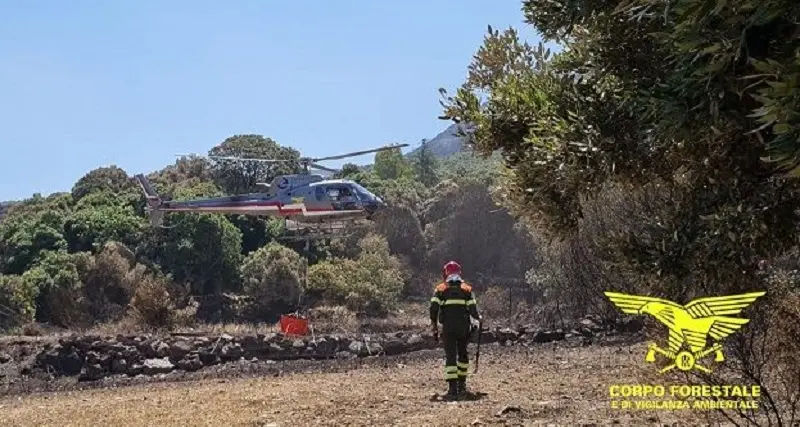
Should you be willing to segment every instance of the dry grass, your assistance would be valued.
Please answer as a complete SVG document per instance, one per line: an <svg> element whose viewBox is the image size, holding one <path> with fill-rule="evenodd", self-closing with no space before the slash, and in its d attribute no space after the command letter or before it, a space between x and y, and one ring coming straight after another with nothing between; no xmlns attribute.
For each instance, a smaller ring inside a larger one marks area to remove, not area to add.
<svg viewBox="0 0 800 427"><path fill-rule="evenodd" d="M430 322L428 318L428 306L427 302L405 302L394 312L385 318L356 319L356 315L348 311L341 311L342 307L321 307L309 312L312 325L316 334L336 333L345 334L354 334L376 332L419 331L427 330ZM27 329L36 329L37 333L26 333L20 329L12 331L6 335L0 335L0 341L4 339L18 340L25 336L27 340L42 340L47 341L74 334L109 336L124 334L149 333L154 331L142 327L127 317L118 321L100 324L84 329L72 329L54 328L44 329L43 325L34 324L28 325ZM204 335L217 335L225 333L233 335L250 335L261 333L280 332L279 323L200 323L189 327L176 327L171 332Z"/></svg>
<svg viewBox="0 0 800 427"><path fill-rule="evenodd" d="M289 426L333 425L340 426L384 425L421 426L504 425L560 425L569 426L592 425L699 425L696 412L642 411L624 412L608 408L608 385L616 383L636 383L641 381L643 347L638 345L632 350L627 347L591 347L567 349L562 347L538 346L529 353L522 349L486 348L479 373L471 379L471 389L487 393L483 399L471 402L446 403L431 401L432 394L443 389L441 360L428 359L399 365L396 360L385 367L378 362L369 367L342 373L297 373L279 377L227 380L205 380L193 383L149 385L126 388L15 397L0 400L0 424L7 426L144 426L148 425L171 426L223 425L228 426ZM520 409L498 416L498 412L507 405Z"/></svg>

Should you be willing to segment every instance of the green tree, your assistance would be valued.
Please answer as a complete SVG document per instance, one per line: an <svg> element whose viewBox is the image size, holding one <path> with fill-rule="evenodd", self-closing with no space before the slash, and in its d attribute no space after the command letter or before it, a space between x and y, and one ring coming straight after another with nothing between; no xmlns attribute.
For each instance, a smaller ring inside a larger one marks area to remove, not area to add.
<svg viewBox="0 0 800 427"><path fill-rule="evenodd" d="M336 178L341 179L353 179L358 176L362 172L358 165L351 163L345 163L335 175Z"/></svg>
<svg viewBox="0 0 800 427"><path fill-rule="evenodd" d="M209 151L209 156L228 156L242 158L273 159L288 160L284 162L274 163L220 159L214 159L212 168L215 181L220 188L227 194L235 194L253 192L258 190L257 183L264 182L268 184L277 176L281 174L289 174L301 172L298 162L299 152L291 148L281 146L273 140L259 135L234 135Z"/></svg>
<svg viewBox="0 0 800 427"><path fill-rule="evenodd" d="M66 250L68 246L63 234L65 217L64 213L58 210L43 209L30 214L21 208L16 210L0 224L0 273L20 275L30 268L39 258L43 252L48 251Z"/></svg>
<svg viewBox="0 0 800 427"><path fill-rule="evenodd" d="M439 182L439 161L431 149L426 140L422 140L417 152L414 155L413 164L417 180L427 187L432 187Z"/></svg>
<svg viewBox="0 0 800 427"><path fill-rule="evenodd" d="M162 252L157 262L173 275L174 280L191 284L192 292L198 294L217 294L225 290L229 291L238 289L240 283L238 269L242 256L242 232L223 216L216 214L186 214L169 221L169 228L162 234L158 247Z"/></svg>
<svg viewBox="0 0 800 427"><path fill-rule="evenodd" d="M763 156L791 153L784 166L793 167L797 102L793 80L797 67L796 44L789 34L795 34L800 10L791 2L704 2L699 0L594 2L528 0L523 3L524 16L547 38L562 40L566 49L552 57L541 44L537 49L520 41L513 28L502 32L491 28L469 68L467 80L452 97L445 95L445 116L470 125L476 148L486 154L501 149L507 169L497 195L512 212L550 237L561 239L566 253L576 251L598 266L602 275L614 279L610 286L686 302L696 297L762 289L766 285L758 275L760 260L776 258L798 243L796 213L800 199L800 182L781 175ZM740 339L742 369L793 355L757 333ZM765 307L788 300L787 290L770 287ZM750 370L741 374L755 376L776 394L787 386ZM764 328L776 321L769 312L756 313L750 319L763 319ZM774 425L782 408L774 406L766 411ZM600 293L580 294L602 306ZM753 348L769 348L773 356L752 353Z"/></svg>
<svg viewBox="0 0 800 427"><path fill-rule="evenodd" d="M375 161L373 169L378 178L385 180L390 180L413 177L413 170L410 164L404 157L400 149L396 149L386 150L376 153L375 157Z"/></svg>
<svg viewBox="0 0 800 427"><path fill-rule="evenodd" d="M152 229L147 233L147 239L136 250L140 254L172 274L174 280L180 283L189 283L193 293L206 295L239 289L240 282L238 271L242 256L242 232L223 215L216 214L174 213L165 218L164 228ZM218 195L220 190L211 183L199 183L193 186L180 186L175 192L176 200L181 200Z"/></svg>
<svg viewBox="0 0 800 427"><path fill-rule="evenodd" d="M798 182L775 177L771 166L760 161L767 147L750 130L757 126L751 115L751 102L728 93L752 72L728 64L713 72L706 68L713 54L701 62L684 61L688 54L674 49L675 40L662 34L682 33L684 25L696 25L694 15L683 15L683 7L649 11L635 26L611 13L613 6L578 6L566 1L557 8L533 1L525 3L526 16L549 37L577 27L570 35L568 49L551 59L543 47L536 49L519 41L515 31L490 31L470 67L468 80L454 97L446 98L446 115L474 125L473 135L477 148L487 153L500 149L511 172L503 177L504 190L498 193L514 213L553 236L576 235L584 212L581 200L595 194L612 181L642 189L640 182L662 180L659 189L672 197L648 216L648 238L614 237L614 253L642 254L625 260L630 274L657 278L661 285L684 290L690 285L710 291L724 282L739 290L759 286L754 275L758 260L778 255L796 242L793 210L797 208ZM577 23L563 18L568 15L576 15ZM723 243L718 236L730 236Z"/></svg>
<svg viewBox="0 0 800 427"><path fill-rule="evenodd" d="M29 269L22 274L22 278L30 288L38 291L36 315L37 320L65 327L83 324L87 319L82 309L82 284L78 270L83 254L70 254L63 250L43 252L39 260Z"/></svg>
<svg viewBox="0 0 800 427"><path fill-rule="evenodd" d="M490 184L496 182L502 170L502 158L499 153L494 153L490 156L486 157L470 152L461 152L453 155L440 161L438 167L437 173L441 180L453 181L457 183L472 182L476 182Z"/></svg>
<svg viewBox="0 0 800 427"><path fill-rule="evenodd" d="M85 196L93 192L104 191L116 194L131 193L136 190L135 184L123 169L113 165L111 166L98 168L91 171L78 180L74 185L71 193L74 201L78 201Z"/></svg>
<svg viewBox="0 0 800 427"><path fill-rule="evenodd" d="M139 242L141 231L145 224L144 218L137 216L134 210L130 205L122 203L115 195L106 191L100 191L86 195L77 203L76 207L66 220L64 226L64 234L69 246L70 251L97 251L110 241L117 241L133 247Z"/></svg>

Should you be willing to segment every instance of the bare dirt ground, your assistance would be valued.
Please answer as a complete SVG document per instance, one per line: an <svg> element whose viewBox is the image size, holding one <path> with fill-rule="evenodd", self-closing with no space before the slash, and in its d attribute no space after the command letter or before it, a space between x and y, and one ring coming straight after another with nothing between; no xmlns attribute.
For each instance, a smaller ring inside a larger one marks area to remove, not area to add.
<svg viewBox="0 0 800 427"><path fill-rule="evenodd" d="M689 411L625 411L609 408L608 387L613 384L642 382L643 356L645 350L642 345L611 344L587 346L540 345L532 348L488 346L483 347L479 372L469 379L472 390L487 394L479 400L451 403L431 400L434 393L444 391L441 352L420 352L414 356L363 360L348 370L305 366L269 376L260 375L248 378L211 378L110 388L10 395L0 399L0 425L7 426L257 426L391 426L551 425L562 426L600 425L707 425L701 413Z"/></svg>

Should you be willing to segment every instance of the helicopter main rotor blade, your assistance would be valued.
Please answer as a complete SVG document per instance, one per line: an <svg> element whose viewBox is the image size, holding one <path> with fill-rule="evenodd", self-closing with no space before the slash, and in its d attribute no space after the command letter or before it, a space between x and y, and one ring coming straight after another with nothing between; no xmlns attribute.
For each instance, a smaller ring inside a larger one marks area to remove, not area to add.
<svg viewBox="0 0 800 427"><path fill-rule="evenodd" d="M232 156L206 156L209 158L217 160L222 160L245 161L250 161L268 163L292 162L296 160L284 159L274 159L252 158L244 158Z"/></svg>
<svg viewBox="0 0 800 427"><path fill-rule="evenodd" d="M282 159L270 159L250 158L246 158L231 156L199 155L201 154L192 153L190 154L176 154L175 157L193 157L210 159L215 160L221 160L244 161L253 161L274 163L275 162L290 162L294 160Z"/></svg>
<svg viewBox="0 0 800 427"><path fill-rule="evenodd" d="M309 159L313 162L317 162L325 160L334 160L358 156L371 153L405 147L409 146L409 144L394 144L374 149L355 152L340 155L324 157Z"/></svg>
<svg viewBox="0 0 800 427"><path fill-rule="evenodd" d="M330 172L335 173L339 172L339 170L326 167L314 163L310 163L309 162L308 167L312 168L326 171Z"/></svg>

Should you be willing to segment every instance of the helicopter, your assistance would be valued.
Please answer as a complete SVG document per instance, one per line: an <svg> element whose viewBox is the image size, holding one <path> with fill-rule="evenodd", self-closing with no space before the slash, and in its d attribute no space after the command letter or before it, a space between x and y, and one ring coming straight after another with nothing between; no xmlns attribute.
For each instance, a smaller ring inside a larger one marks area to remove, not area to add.
<svg viewBox="0 0 800 427"><path fill-rule="evenodd" d="M184 201L168 201L161 198L143 174L134 175L145 195L147 204L145 210L152 226L163 226L164 214L173 212L237 214L283 218L286 230L301 231L305 238L313 235L326 236L340 234L349 227L358 223L371 220L376 213L387 206L382 199L354 181L345 179L326 179L321 175L308 172L310 168L333 172L339 171L319 165L320 161L340 159L405 147L409 144L393 144L378 148L333 156L317 158L302 157L298 159L268 159L225 156L197 156L217 160L247 161L271 163L288 162L299 162L303 167L303 173L276 176L269 185L266 194L262 192ZM260 187L267 183L258 183Z"/></svg>

